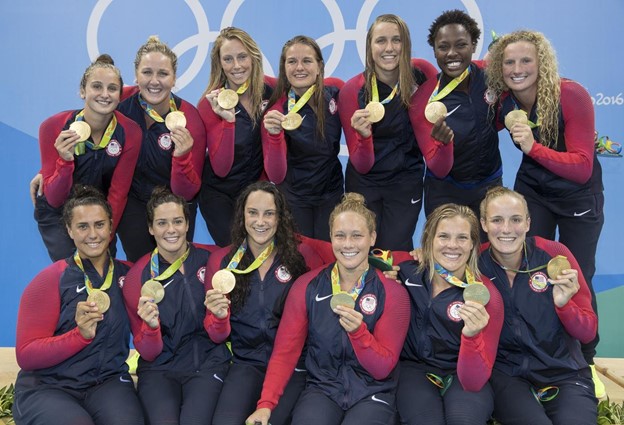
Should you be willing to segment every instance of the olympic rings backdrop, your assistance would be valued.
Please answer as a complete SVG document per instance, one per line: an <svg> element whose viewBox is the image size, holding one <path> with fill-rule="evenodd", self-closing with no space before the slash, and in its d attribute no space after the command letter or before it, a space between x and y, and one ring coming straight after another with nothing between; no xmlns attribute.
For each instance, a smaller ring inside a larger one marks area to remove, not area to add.
<svg viewBox="0 0 624 425"><path fill-rule="evenodd" d="M501 34L523 28L539 30L549 38L557 51L561 75L578 81L586 87L594 100L597 132L624 143L624 81L622 51L624 8L622 0L583 1L579 0L527 0L520 2L493 0L231 0L116 0L30 0L0 2L0 56L1 60L0 101L0 171L2 178L0 250L4 280L0 287L0 346L14 346L17 310L22 290L38 272L50 263L33 218L33 208L28 193L28 183L39 168L38 127L44 119L61 110L81 108L78 85L84 69L101 53L109 53L121 70L126 84L134 82L133 62L137 48L155 33L179 55L176 93L195 105L208 82L212 43L222 27L239 26L251 34L263 50L265 73L275 76L282 44L294 35L304 34L315 38L323 49L327 75L346 80L363 70L366 31L376 16L383 13L396 13L408 23L412 34L413 57L422 57L435 64L431 48L426 42L429 25L442 11L457 8L467 11L479 24L483 33L474 59L483 57L492 38L491 31ZM618 302L624 299L624 265L620 243L624 236L622 214L624 210L624 158L601 157L605 190L605 222L599 246L594 284L599 296L601 342L598 348L600 356L624 357L624 333L618 329L620 314ZM505 184L511 187L521 156L505 132L501 134ZM195 238L198 242L213 243L203 222L199 220ZM422 216L413 239L417 245L424 220Z"/></svg>

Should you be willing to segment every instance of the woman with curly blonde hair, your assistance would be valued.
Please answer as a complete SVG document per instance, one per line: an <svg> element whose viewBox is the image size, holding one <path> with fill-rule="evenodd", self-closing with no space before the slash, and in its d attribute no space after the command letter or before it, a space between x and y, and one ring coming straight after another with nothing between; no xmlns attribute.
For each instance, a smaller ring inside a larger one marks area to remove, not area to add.
<svg viewBox="0 0 624 425"><path fill-rule="evenodd" d="M558 229L560 242L569 248L578 262L591 291L593 308L596 312L595 296L591 283L595 270L595 257L598 240L604 221L603 209L604 201L601 167L594 151L594 112L590 96L581 85L573 81L559 77L555 53L550 43L541 33L532 31L517 31L502 37L492 46L487 70L489 90L499 98L498 114L499 128L504 124L508 127L512 140L523 151L523 158L516 177L515 190L526 197L531 220L529 235L554 239ZM595 340L583 346L584 359L592 366L598 339L597 335ZM597 397L603 395L604 388L594 372ZM515 114L520 114L520 121L511 118ZM525 111L526 117L521 113L513 110Z"/></svg>

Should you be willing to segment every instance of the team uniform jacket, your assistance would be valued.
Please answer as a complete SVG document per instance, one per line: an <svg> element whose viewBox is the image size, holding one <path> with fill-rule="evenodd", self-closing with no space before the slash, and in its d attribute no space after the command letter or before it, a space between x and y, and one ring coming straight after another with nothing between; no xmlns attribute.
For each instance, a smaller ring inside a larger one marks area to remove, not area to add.
<svg viewBox="0 0 624 425"><path fill-rule="evenodd" d="M326 85L324 93L325 105L325 140L319 140L316 131L317 119L313 108L307 103L298 112L304 119L300 127L291 131L282 130L278 135L271 135L263 125L261 131L264 156L264 164L269 180L277 184L284 184L295 198L311 203L321 202L325 199L343 191L343 181L342 166L338 158L340 150L340 140L342 132L337 103L339 87ZM288 96L282 96L270 109L286 114L288 110ZM297 95L296 101L300 100Z"/></svg>
<svg viewBox="0 0 624 425"><path fill-rule="evenodd" d="M385 115L381 121L372 125L372 135L364 139L351 125L351 118L356 110L365 108L366 104L364 89L365 85L364 74L362 73L347 81L341 90L338 108L349 153L349 159L346 172L346 179L362 180L371 185L376 186L398 183L407 179L421 179L424 171L424 161L411 126L407 109L403 107L398 92L389 103L385 104ZM418 85L423 84L426 80L434 78L437 72L429 62L421 59L413 59L413 71ZM378 80L379 99L383 101L394 89Z"/></svg>
<svg viewBox="0 0 624 425"><path fill-rule="evenodd" d="M533 134L536 141L528 155L524 154L516 178L516 189L526 194L526 190L533 192L535 196L561 200L587 195L601 193L603 189L601 167L596 155L594 145L594 115L590 112L593 108L589 94L580 84L570 80L561 79L561 88L558 141L551 149L539 143L539 126L533 129ZM504 127L504 118L518 103L511 94L505 92L501 98L501 104L499 114L499 129ZM529 115L530 120L535 123L539 122L535 105Z"/></svg>
<svg viewBox="0 0 624 425"><path fill-rule="evenodd" d="M252 118L240 102L234 107L236 115L235 122L231 123L215 114L206 98L202 98L198 105L198 110L206 128L207 148L209 160L204 163L203 179L205 184L223 193L234 194L239 193L250 184L259 180L263 172L262 147L260 133L262 122L261 118L254 127ZM263 97L265 103L272 93L272 87L265 82Z"/></svg>
<svg viewBox="0 0 624 425"><path fill-rule="evenodd" d="M138 369L139 374L143 371L174 371L181 372L196 371L206 366L223 364L229 361L231 355L224 344L215 344L208 336L204 328L203 323L208 310L203 304L207 288L205 284L205 265L211 253L191 245L189 256L184 262L184 274L179 270L172 276L161 283L165 286L165 298L158 304L160 324L158 328L152 330L137 314L141 288L144 282L150 279L150 261L151 253L144 256L134 265L128 274L123 292L134 336L134 344L141 356ZM161 273L170 266L159 254L159 269Z"/></svg>
<svg viewBox="0 0 624 425"><path fill-rule="evenodd" d="M96 187L105 194L112 208L113 233L117 227L125 206L133 175L141 147L142 133L137 124L119 112L114 112L117 121L117 125L106 148L95 150L86 147L84 154L75 156L73 161L66 161L60 157L54 145L56 139L60 132L68 129L80 110L61 112L45 120L41 125L39 131L39 141L41 157L43 181L43 190L48 204L54 208L60 208L67 199L73 185L79 183Z"/></svg>
<svg viewBox="0 0 624 425"><path fill-rule="evenodd" d="M355 331L349 334L340 325L337 315L331 310L330 301L332 290L330 274L333 264L307 273L300 277L292 288L286 303L283 320L278 333L274 352L267 372L261 398L256 407L274 409L290 377L305 343L307 343L306 368L308 372L308 386L315 386L345 410L351 407L361 400L376 393L394 391L397 383L396 367L409 322L409 299L404 289L395 282L387 279L379 272L371 268L366 276L364 288L357 299L355 309L363 314L363 324Z"/></svg>
<svg viewBox="0 0 624 425"><path fill-rule="evenodd" d="M483 284L489 289L491 298L486 308L490 318L485 328L473 337L467 337L461 334L464 324L457 312L457 308L463 305L463 289L453 286L440 292L436 297L432 299L432 285L428 278L429 270L418 272L418 263L412 260L400 263L399 277L404 283L410 297L411 309L411 319L406 341L401 354L401 360L407 360L430 365L445 372L445 375L457 373L463 388L468 391L479 391L489 379L496 357L498 343L503 320L503 304L499 292L487 278L483 278Z"/></svg>
<svg viewBox="0 0 624 425"><path fill-rule="evenodd" d="M587 365L581 354L579 341L586 343L594 338L597 328L597 318L592 309L590 292L576 260L564 245L538 237L529 237L526 241L527 256L521 265L519 270L532 269L547 264L549 260L557 255L563 255L567 257L573 269L579 270L578 277L580 288L564 307L559 308L554 305L553 296L553 287L543 285L547 278L546 268L529 273L517 273L511 288L505 270L495 262L488 248L489 244L483 244L479 265L482 274L488 277L495 285L503 298L505 319L501 335L495 368L508 375L521 377L533 382L546 384L551 382L576 376L579 369L586 368Z"/></svg>
<svg viewBox="0 0 624 425"><path fill-rule="evenodd" d="M454 140L446 145L431 137L432 124L425 119L424 111L440 77L429 79L414 94L409 112L410 119L420 148L425 158L428 176L446 180L458 186L468 188L472 185L493 180L502 175L502 162L499 148L498 133L494 115L491 111L486 94L487 87L482 62L474 62L470 65L469 84L469 92L454 90L440 100L446 107L449 112L459 106L455 112L444 120L454 133ZM442 90L450 80L443 75L439 89Z"/></svg>
<svg viewBox="0 0 624 425"><path fill-rule="evenodd" d="M125 115L137 123L143 131L143 141L130 192L135 198L147 203L155 186L165 186L171 188L172 192L188 200L192 199L200 189L202 172L204 164L206 145L206 138L204 125L195 107L173 94L178 111L184 112L187 122L187 126L193 138L193 146L190 152L180 157L174 157L173 153L175 146L164 123L154 122L148 129L146 123L145 112L139 103L138 98L140 94L136 93L122 102L118 109Z"/></svg>
<svg viewBox="0 0 624 425"><path fill-rule="evenodd" d="M95 337L89 340L82 336L76 324L75 317L77 302L86 301L88 295L83 273L71 257L54 263L37 275L26 288L22 296L18 315L16 357L21 368L16 383L16 389L48 387L83 390L117 376L130 382L126 360L128 356L130 329L128 317L124 307L121 290L128 267L115 260L112 285L107 291L111 301L110 308L104 315L104 319L98 323ZM100 276L88 260L81 260L94 288L99 288L106 278ZM108 271L108 262L104 271L104 277Z"/></svg>

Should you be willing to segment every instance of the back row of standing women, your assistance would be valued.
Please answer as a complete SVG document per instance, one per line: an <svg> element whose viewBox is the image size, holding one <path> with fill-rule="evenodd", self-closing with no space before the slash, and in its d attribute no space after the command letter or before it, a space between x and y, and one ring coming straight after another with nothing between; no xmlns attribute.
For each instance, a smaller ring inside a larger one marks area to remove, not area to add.
<svg viewBox="0 0 624 425"><path fill-rule="evenodd" d="M350 153L344 183L347 191L362 193L377 217L377 247L409 250L424 194L425 213L446 202L466 203L478 214L478 205L488 187L501 183L502 169L497 133L510 110L525 110L528 120L508 126L513 140L524 153L515 188L526 196L532 219L531 233L553 239L558 228L560 240L572 250L591 289L597 242L603 222L601 170L593 150L593 110L589 96L577 83L559 78L553 50L540 33L517 31L495 44L486 74L482 63L471 61L481 31L470 17L461 11L445 12L431 25L429 39L441 73L424 60L410 58L411 44L407 25L396 15L382 15L371 25L366 38L366 70L343 85L338 79L325 79L321 51L312 39L298 35L283 46L277 82L263 76L259 47L243 30L226 27L216 40L212 55L210 83L197 109L170 92L175 84L176 54L156 39L151 39L136 53L135 68L138 90L120 104L122 82L118 69L98 61L89 67L80 85L86 108L59 114L42 123L40 134L44 196L37 200L36 217L52 259L69 257L74 248L60 220L60 209L74 183L91 183L104 191L113 206L113 230L117 230L128 259L134 261L155 247L146 224L146 203L154 187L164 185L190 202L197 202L214 240L220 247L228 244L234 201L246 185L266 176L283 190L294 212L295 221L303 234L326 240L328 217L343 191L343 177L338 157L342 126ZM442 102L448 112L428 122L424 111L434 102ZM68 127L75 121L87 121L92 133L86 140ZM167 127L166 116L178 110L184 113L186 126ZM226 88L236 91L238 101L229 104L218 96ZM597 341L585 347L585 359L592 365ZM295 112L302 122L292 124Z"/></svg>

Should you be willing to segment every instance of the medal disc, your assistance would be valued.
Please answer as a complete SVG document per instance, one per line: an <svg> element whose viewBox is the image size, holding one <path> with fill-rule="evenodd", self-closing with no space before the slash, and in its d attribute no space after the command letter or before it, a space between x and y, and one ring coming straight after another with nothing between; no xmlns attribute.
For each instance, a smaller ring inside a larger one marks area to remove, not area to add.
<svg viewBox="0 0 624 425"><path fill-rule="evenodd" d="M84 121L76 121L69 125L69 129L75 131L79 136L78 142L84 142L90 137L91 133L91 129L88 123Z"/></svg>
<svg viewBox="0 0 624 425"><path fill-rule="evenodd" d="M297 113L289 113L285 116L285 120L281 123L282 128L286 130L294 130L298 128L301 124L303 120L303 118Z"/></svg>
<svg viewBox="0 0 624 425"><path fill-rule="evenodd" d="M234 288L236 284L236 280L234 274L230 271L226 269L223 269L218 271L213 275L212 280L212 284L213 288L218 290L222 293L226 294L231 292Z"/></svg>
<svg viewBox="0 0 624 425"><path fill-rule="evenodd" d="M443 103L438 101L435 101L428 104L425 109L425 118L431 123L435 123L442 117L446 116L447 112L447 108Z"/></svg>
<svg viewBox="0 0 624 425"><path fill-rule="evenodd" d="M485 285L476 283L478 284L470 284L464 288L463 297L465 301L472 301L478 303L482 305L486 305L489 301L490 297L490 293L488 289Z"/></svg>
<svg viewBox="0 0 624 425"><path fill-rule="evenodd" d="M372 101L367 104L365 108L370 114L368 120L372 123L376 123L382 120L385 114L385 109L383 105L379 102Z"/></svg>
<svg viewBox="0 0 624 425"><path fill-rule="evenodd" d="M224 89L218 94L217 98L217 102L219 106L223 109L228 110L233 108L237 105L239 98L238 94L234 90L228 89Z"/></svg>
<svg viewBox="0 0 624 425"><path fill-rule="evenodd" d="M165 124L167 128L171 131L177 127L186 127L186 119L183 112L179 111L173 111L168 113L165 119Z"/></svg>
<svg viewBox="0 0 624 425"><path fill-rule="evenodd" d="M336 307L340 305L345 306L351 308L355 308L355 301L352 296L343 292L339 292L341 293L334 294L331 298L330 302L330 306L333 311Z"/></svg>
<svg viewBox="0 0 624 425"><path fill-rule="evenodd" d="M160 303L165 295L165 290L162 284L155 280L151 279L144 283L141 289L141 296L145 296L154 299L154 303Z"/></svg>
<svg viewBox="0 0 624 425"><path fill-rule="evenodd" d="M548 276L552 279L558 279L558 276L562 274L562 270L571 269L571 265L566 256L558 255L550 260L547 266L547 270Z"/></svg>
<svg viewBox="0 0 624 425"><path fill-rule="evenodd" d="M508 113L505 117L505 127L509 130L517 123L524 124L528 124L528 118L526 112L523 110L513 110Z"/></svg>
<svg viewBox="0 0 624 425"><path fill-rule="evenodd" d="M109 309L110 305L110 299L107 293L101 290L97 289L92 289L89 294L87 298L87 302L95 302L98 308L99 312L103 314Z"/></svg>

